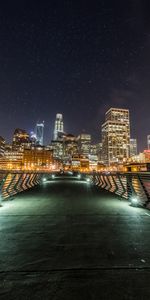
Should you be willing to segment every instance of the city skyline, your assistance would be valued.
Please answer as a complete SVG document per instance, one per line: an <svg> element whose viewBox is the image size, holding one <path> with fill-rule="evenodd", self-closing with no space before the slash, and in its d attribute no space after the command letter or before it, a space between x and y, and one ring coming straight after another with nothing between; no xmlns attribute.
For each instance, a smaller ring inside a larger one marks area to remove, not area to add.
<svg viewBox="0 0 150 300"><path fill-rule="evenodd" d="M2 134L1 136L5 139L7 143L12 143L13 139L13 135L16 130L18 129L25 130L29 135L32 141L33 138L38 140L36 132L37 130L37 126L39 126L39 125L43 127L42 138L42 143L38 143L40 144L47 145L51 144L52 141L58 138L58 137L56 138L56 126L62 126L61 133L68 134L72 134L75 136L77 136L81 134L91 134L91 133L86 131L85 129L81 130L80 131L75 133L70 131L66 132L64 126L65 128L64 122L64 118L63 114L59 113L56 113L54 121L53 128L51 129L52 135L51 137L47 136L46 138L45 135L45 121L41 122L42 123L38 122L32 127L35 127L35 130L32 129L30 132L25 128L21 128L21 126L18 126L17 129L15 128L13 132L12 133L11 137L8 141ZM92 134L91 137L91 142L94 144L101 143L102 141L102 128L104 121L102 122L101 121L99 135L101 138L94 140ZM105 113L104 115L104 119L105 121L106 115L111 109L118 110L127 110L130 112L126 107L126 109L118 107L120 108L114 108L110 107ZM56 122L58 117L61 117L62 119L62 124L64 125L55 125L57 124ZM149 148L147 143L145 149L149 149ZM131 133L131 140L134 138ZM145 137L147 142L148 135L147 137ZM144 149L143 147L142 152ZM54 137L55 135L55 139ZM139 150L138 152L140 152ZM59 133L59 130L58 131Z"/></svg>
<svg viewBox="0 0 150 300"><path fill-rule="evenodd" d="M111 107L129 108L131 116L131 136L137 139L139 151L147 147L146 137L150 132L149 120L150 70L150 23L148 14L149 8L147 1L137 1L136 6L133 0L125 3L106 1L96 1L92 3L86 0L86 6L83 2L65 0L58 5L57 1L46 1L42 4L34 1L28 4L25 0L20 3L0 4L1 47L0 52L1 61L0 82L0 101L2 109L0 111L0 135L5 137L9 141L15 128L19 127L24 128L30 133L38 120L45 120L45 128L46 144L50 140L53 134L53 126L55 115L59 110L65 116L66 132L71 132L76 135L83 131L90 133L95 141L99 141L101 125L104 121L104 113Z"/></svg>

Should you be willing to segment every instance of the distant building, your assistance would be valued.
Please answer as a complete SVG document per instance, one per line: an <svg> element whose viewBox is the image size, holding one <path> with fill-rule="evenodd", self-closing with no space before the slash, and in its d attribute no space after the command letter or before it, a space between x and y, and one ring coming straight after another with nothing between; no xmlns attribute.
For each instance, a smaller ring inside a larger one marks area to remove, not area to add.
<svg viewBox="0 0 150 300"><path fill-rule="evenodd" d="M90 155L91 147L91 135L89 134L83 134L85 133L81 134L77 137L78 145L79 153L80 155L84 155L88 157Z"/></svg>
<svg viewBox="0 0 150 300"><path fill-rule="evenodd" d="M5 148L5 139L4 138L0 136L0 157L3 157L4 156Z"/></svg>
<svg viewBox="0 0 150 300"><path fill-rule="evenodd" d="M71 163L72 158L73 156L78 154L78 146L77 139L74 135L70 134L66 134L65 136L64 134L63 141L63 161L66 162Z"/></svg>
<svg viewBox="0 0 150 300"><path fill-rule="evenodd" d="M30 143L31 144L30 140L29 135L25 130L18 128L16 129L15 129L13 137L12 148L13 150L18 151L19 148L29 147Z"/></svg>
<svg viewBox="0 0 150 300"><path fill-rule="evenodd" d="M90 170L97 170L98 158L98 149L97 144L92 144L90 148L89 160L89 164Z"/></svg>
<svg viewBox="0 0 150 300"><path fill-rule="evenodd" d="M130 163L124 166L124 171L127 172L150 172L150 163L144 162L134 162Z"/></svg>
<svg viewBox="0 0 150 300"><path fill-rule="evenodd" d="M22 145L12 145L6 144L5 147L4 156L0 158L0 169L16 169L21 169L22 165L23 153L24 149Z"/></svg>
<svg viewBox="0 0 150 300"><path fill-rule="evenodd" d="M44 134L44 121L41 123L37 123L36 126L35 130L36 144L39 145L43 146Z"/></svg>
<svg viewBox="0 0 150 300"><path fill-rule="evenodd" d="M102 153L102 143L99 143L95 146L97 146L97 151L98 161L102 163L103 162Z"/></svg>
<svg viewBox="0 0 150 300"><path fill-rule="evenodd" d="M95 155L96 156L98 161L102 161L102 143L99 143L91 145L90 150L90 155Z"/></svg>
<svg viewBox="0 0 150 300"><path fill-rule="evenodd" d="M30 148L26 148L22 151L6 151L3 160L0 160L0 166L5 166L6 169L26 169L30 170L45 169L50 168L52 164L53 160L53 151L41 146L37 146L33 147L33 146Z"/></svg>
<svg viewBox="0 0 150 300"><path fill-rule="evenodd" d="M56 116L54 128L54 134L53 139L54 141L59 140L62 138L64 131L63 116L62 114L58 113L57 112Z"/></svg>
<svg viewBox="0 0 150 300"><path fill-rule="evenodd" d="M150 163L150 150L144 150L143 152L144 158L144 162L149 163Z"/></svg>
<svg viewBox="0 0 150 300"><path fill-rule="evenodd" d="M53 149L53 155L54 159L61 160L63 157L63 140L60 141L55 140L51 141L51 142L50 146L49 146L52 151Z"/></svg>
<svg viewBox="0 0 150 300"><path fill-rule="evenodd" d="M128 109L112 108L111 108L106 112L105 117L105 121L103 125L102 126L102 152L104 163L108 165L113 164L123 163L129 157L130 151L130 128L129 111Z"/></svg>
<svg viewBox="0 0 150 300"><path fill-rule="evenodd" d="M130 157L136 156L137 154L137 140L135 139L130 139Z"/></svg>
<svg viewBox="0 0 150 300"><path fill-rule="evenodd" d="M97 144L92 144L90 147L90 154L93 155L97 155Z"/></svg>
<svg viewBox="0 0 150 300"><path fill-rule="evenodd" d="M48 149L45 147L39 146L35 146L37 147L31 147L31 149L25 149L23 155L23 165L25 169L47 169L51 168L53 160L53 151Z"/></svg>
<svg viewBox="0 0 150 300"><path fill-rule="evenodd" d="M147 149L150 150L150 135L148 135L147 138Z"/></svg>
<svg viewBox="0 0 150 300"><path fill-rule="evenodd" d="M15 151L11 150L13 151L5 151L5 158L11 161L21 161L23 157L23 151Z"/></svg>
<svg viewBox="0 0 150 300"><path fill-rule="evenodd" d="M33 146L36 145L37 137L36 139L36 134L32 131L30 134L31 145Z"/></svg>

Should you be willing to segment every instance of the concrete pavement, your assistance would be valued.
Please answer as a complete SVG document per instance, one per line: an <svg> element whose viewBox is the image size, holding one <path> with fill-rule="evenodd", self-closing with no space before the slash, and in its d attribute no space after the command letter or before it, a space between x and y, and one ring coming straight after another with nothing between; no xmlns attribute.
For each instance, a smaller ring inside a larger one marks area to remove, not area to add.
<svg viewBox="0 0 150 300"><path fill-rule="evenodd" d="M128 202L119 199L111 194L83 181L66 179L62 180L52 180L19 195L11 201L6 201L0 211L0 299L62 299L66 300L95 299L150 299L150 214L144 209L130 207Z"/></svg>

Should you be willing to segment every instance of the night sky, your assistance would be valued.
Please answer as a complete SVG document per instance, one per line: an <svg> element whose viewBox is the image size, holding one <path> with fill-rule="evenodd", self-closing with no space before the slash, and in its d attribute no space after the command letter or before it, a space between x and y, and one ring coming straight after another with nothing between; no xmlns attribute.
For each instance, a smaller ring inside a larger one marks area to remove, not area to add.
<svg viewBox="0 0 150 300"><path fill-rule="evenodd" d="M10 141L15 128L19 127L29 132L33 130L37 121L45 121L45 140L47 144L51 140L56 112L63 113L65 132L76 134L83 132L92 133L93 142L100 142L101 127L106 110L112 107L130 108L131 128L132 137L138 138L139 151L146 147L146 137L150 132L150 20L149 16L150 8L147 1L142 0L110 1L105 0L89 1L76 0L22 1L6 1L0 4L0 135Z"/></svg>

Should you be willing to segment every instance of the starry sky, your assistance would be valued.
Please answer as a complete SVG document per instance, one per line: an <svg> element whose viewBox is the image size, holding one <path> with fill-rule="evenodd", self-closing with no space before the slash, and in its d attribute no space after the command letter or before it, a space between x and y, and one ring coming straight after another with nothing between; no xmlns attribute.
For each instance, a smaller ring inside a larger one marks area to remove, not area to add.
<svg viewBox="0 0 150 300"><path fill-rule="evenodd" d="M150 20L149 16L150 8L149 1L142 0L118 1L97 0L93 1L83 0L76 0L10 1L0 3L0 135L11 141L14 129L18 127L31 132L34 128L37 121L45 121L45 143L49 143L52 137L56 112L63 113L65 131L76 135L82 132L92 133L93 142L99 142L101 137L101 125L104 120L105 112L111 107L130 108L131 130L132 137L138 139L138 150L143 150L146 146L146 137L150 132Z"/></svg>

